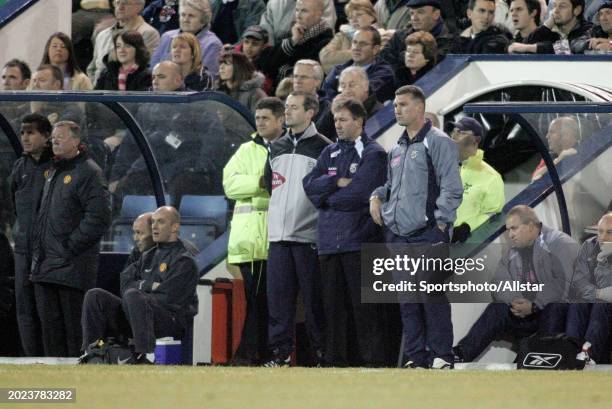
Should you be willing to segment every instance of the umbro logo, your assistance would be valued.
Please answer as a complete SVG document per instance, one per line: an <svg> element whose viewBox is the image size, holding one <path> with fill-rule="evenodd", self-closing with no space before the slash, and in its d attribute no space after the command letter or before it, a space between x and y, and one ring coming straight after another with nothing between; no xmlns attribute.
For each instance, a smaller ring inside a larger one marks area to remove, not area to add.
<svg viewBox="0 0 612 409"><path fill-rule="evenodd" d="M558 354L546 353L533 353L533 352L526 355L523 361L523 367L546 369L552 369L556 368L562 359L562 355Z"/></svg>

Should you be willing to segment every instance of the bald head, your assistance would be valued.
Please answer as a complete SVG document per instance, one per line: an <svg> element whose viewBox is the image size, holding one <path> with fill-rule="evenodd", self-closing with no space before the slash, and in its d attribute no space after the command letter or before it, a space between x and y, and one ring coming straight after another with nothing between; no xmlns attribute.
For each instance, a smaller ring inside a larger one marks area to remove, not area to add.
<svg viewBox="0 0 612 409"><path fill-rule="evenodd" d="M604 242L612 242L612 211L603 216L599 221L598 226L598 241L600 244Z"/></svg>
<svg viewBox="0 0 612 409"><path fill-rule="evenodd" d="M178 234L180 227L180 216L178 212L174 207L168 206L164 206L157 209L152 216L152 234L154 243L174 242L178 240Z"/></svg>
<svg viewBox="0 0 612 409"><path fill-rule="evenodd" d="M152 247L154 244L152 236L151 222L153 213L152 212L148 212L142 214L135 219L133 223L133 240L138 250L142 253Z"/></svg>
<svg viewBox="0 0 612 409"><path fill-rule="evenodd" d="M579 129L578 124L575 118L570 116L563 116L552 121L549 126L547 137L550 151L557 155L558 155L564 150L572 148L576 145L579 138Z"/></svg>
<svg viewBox="0 0 612 409"><path fill-rule="evenodd" d="M154 91L171 92L179 90L182 86L183 78L180 67L179 65L171 61L162 61L155 66L152 73L152 83Z"/></svg>

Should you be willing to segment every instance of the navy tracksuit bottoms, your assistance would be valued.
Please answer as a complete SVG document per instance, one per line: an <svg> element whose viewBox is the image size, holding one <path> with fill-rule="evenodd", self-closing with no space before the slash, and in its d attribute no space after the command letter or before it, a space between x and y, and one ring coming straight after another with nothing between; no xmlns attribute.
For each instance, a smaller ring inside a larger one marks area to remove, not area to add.
<svg viewBox="0 0 612 409"><path fill-rule="evenodd" d="M591 354L596 363L609 363L610 359L610 336L612 332L612 304L606 303L581 303L570 305L568 311L566 330L567 335L586 340L591 343Z"/></svg>

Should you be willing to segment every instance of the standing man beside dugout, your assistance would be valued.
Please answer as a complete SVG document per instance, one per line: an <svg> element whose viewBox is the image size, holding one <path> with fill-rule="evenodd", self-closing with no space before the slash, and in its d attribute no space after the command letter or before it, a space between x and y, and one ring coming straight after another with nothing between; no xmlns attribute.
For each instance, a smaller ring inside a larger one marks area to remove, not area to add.
<svg viewBox="0 0 612 409"><path fill-rule="evenodd" d="M267 357L267 329L266 272L266 261L268 257L268 232L267 223L270 194L266 188L264 175L268 156L268 150L272 142L279 138L283 133L284 115L284 104L277 97L262 98L255 107L255 119L257 132L252 135L252 140L241 145L223 169L223 185L225 193L228 198L236 201L231 225L228 249L228 263L238 265L244 281L247 310L241 341L234 359L235 364L255 364L258 352L260 361Z"/></svg>
<svg viewBox="0 0 612 409"><path fill-rule="evenodd" d="M463 190L458 167L459 160L457 146L446 134L431 125L430 121L425 119L425 96L419 87L408 85L396 90L394 104L397 123L407 128L389 154L386 184L374 191L370 199L370 213L376 224L386 227L386 242L391 243L402 243L410 245L409 256L413 258L426 257L446 257L449 249L441 244L450 242L449 232L456 218L456 210L461 203ZM441 299L431 300L420 296L416 302L410 297L408 302L400 301L400 310L403 326L405 368L451 369L454 365L452 348L453 334L450 304ZM440 281L442 272L434 272L423 279ZM417 272L418 278L424 272Z"/></svg>
<svg viewBox="0 0 612 409"><path fill-rule="evenodd" d="M302 185L303 178L313 169L322 150L329 144L329 140L318 132L312 120L319 108L316 96L303 92L294 92L289 95L285 104L285 118L288 129L284 135L272 144L270 149L271 195L269 210L269 250L267 272L267 289L269 312L269 348L273 357L264 365L272 367L289 365L294 343L294 327L298 288L303 297L307 332L312 349L320 363L322 356L324 319L321 304L321 280L316 246L317 236L317 210L307 198Z"/></svg>
<svg viewBox="0 0 612 409"><path fill-rule="evenodd" d="M335 105L333 111L338 142L326 147L321 154L314 169L303 179L304 189L311 202L319 209L318 228L318 249L321 268L323 300L326 321L325 364L333 366L383 366L385 362L383 333L379 327L380 315L375 304L361 304L361 243L378 242L382 239L382 230L369 218L368 199L373 190L386 181L386 153L382 147L362 133L367 114L364 106L356 99L346 99ZM347 348L352 342L357 344L358 355L350 358ZM356 337L350 337L349 322L355 322Z"/></svg>
<svg viewBox="0 0 612 409"><path fill-rule="evenodd" d="M96 285L100 239L110 225L111 217L109 194L102 170L87 155L81 142L79 125L70 121L60 121L54 125L52 136L52 147L55 157L53 166L45 176L46 180L42 193L32 236L32 277L38 313L41 321L44 355L53 357L79 356L81 344L81 329L80 322L84 293Z"/></svg>

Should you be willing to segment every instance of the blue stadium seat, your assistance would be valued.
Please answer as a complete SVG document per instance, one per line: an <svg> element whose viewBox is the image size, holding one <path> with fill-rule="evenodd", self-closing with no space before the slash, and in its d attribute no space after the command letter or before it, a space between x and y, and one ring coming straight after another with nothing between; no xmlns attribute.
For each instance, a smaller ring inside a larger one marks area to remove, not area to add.
<svg viewBox="0 0 612 409"><path fill-rule="evenodd" d="M201 220L205 219L214 221L216 226L221 230L225 229L227 222L227 216L228 204L226 198L223 196L208 196L186 195L182 197L179 212L183 219L192 219Z"/></svg>

